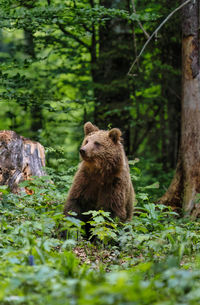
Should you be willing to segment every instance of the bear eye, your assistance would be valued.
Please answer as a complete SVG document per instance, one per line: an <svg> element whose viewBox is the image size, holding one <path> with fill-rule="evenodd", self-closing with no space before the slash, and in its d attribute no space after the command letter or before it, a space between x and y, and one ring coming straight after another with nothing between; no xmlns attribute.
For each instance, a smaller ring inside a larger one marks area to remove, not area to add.
<svg viewBox="0 0 200 305"><path fill-rule="evenodd" d="M94 143L98 148L101 144L99 142L95 141Z"/></svg>
<svg viewBox="0 0 200 305"><path fill-rule="evenodd" d="M88 140L87 141L86 139L85 144L88 144Z"/></svg>

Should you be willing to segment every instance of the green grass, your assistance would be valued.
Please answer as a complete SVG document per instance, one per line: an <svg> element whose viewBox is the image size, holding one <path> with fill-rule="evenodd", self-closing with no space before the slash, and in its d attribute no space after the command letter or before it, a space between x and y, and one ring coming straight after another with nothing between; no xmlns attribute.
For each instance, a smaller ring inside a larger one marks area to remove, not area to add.
<svg viewBox="0 0 200 305"><path fill-rule="evenodd" d="M78 304L83 305L119 305L176 305L199 304L200 298L200 233L199 222L178 218L173 211L161 205L155 205L149 198L148 193L149 187L137 189L138 207L131 222L123 225L117 220L113 221L105 211L92 212L94 218L91 222L93 236L96 237L95 243L85 240L82 223L73 217L63 217L63 204L74 173L74 169L69 169L66 175L61 177L55 175L56 185L52 184L50 177L37 178L28 182L24 182L22 186L34 191L32 195L22 192L18 195L10 193L6 187L0 187L2 194L0 202L0 217L1 221L0 240L0 305L14 305L18 304L27 305L74 305ZM67 229L67 238L62 240L61 235L62 229ZM159 186L154 184L151 189Z"/></svg>

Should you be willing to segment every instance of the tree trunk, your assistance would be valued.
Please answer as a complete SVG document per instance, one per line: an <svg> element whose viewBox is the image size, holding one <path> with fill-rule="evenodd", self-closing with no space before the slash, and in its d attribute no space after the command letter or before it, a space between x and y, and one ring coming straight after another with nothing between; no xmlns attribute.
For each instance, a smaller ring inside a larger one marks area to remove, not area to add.
<svg viewBox="0 0 200 305"><path fill-rule="evenodd" d="M182 208L184 213L197 217L200 212L200 208L198 204L195 204L195 200L196 194L200 192L200 68L199 61L200 51L198 31L199 25L199 0L191 2L185 6L182 12L182 94L181 127L181 138L179 152L179 157L175 175L168 190L160 200L160 202L174 206L177 208Z"/></svg>
<svg viewBox="0 0 200 305"><path fill-rule="evenodd" d="M131 90L127 76L127 72L130 66L133 54L133 48L132 35L130 30L131 28L127 21L121 19L116 17L105 21L105 25L100 25L98 30L99 44L98 57L93 57L92 66L93 64L92 75L94 86L94 93L96 101L95 107L94 118L95 124L101 128L106 129L110 123L114 127L119 127L124 131L123 137L125 141L126 152L129 153L129 128L131 119L129 107L131 105L130 98L130 94ZM126 0L121 1L101 0L100 5L108 9L117 8L122 9L128 9L129 2Z"/></svg>
<svg viewBox="0 0 200 305"><path fill-rule="evenodd" d="M0 185L8 185L13 192L17 192L19 188L18 187L19 182L30 179L31 176L43 176L45 173L43 168L45 165L45 154L44 147L40 143L32 141L16 134L14 131L0 131Z"/></svg>

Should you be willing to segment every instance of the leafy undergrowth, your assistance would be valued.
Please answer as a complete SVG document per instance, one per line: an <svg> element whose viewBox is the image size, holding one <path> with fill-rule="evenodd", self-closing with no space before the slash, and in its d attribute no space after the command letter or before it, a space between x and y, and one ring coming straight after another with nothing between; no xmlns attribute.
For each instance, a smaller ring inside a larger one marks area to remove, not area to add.
<svg viewBox="0 0 200 305"><path fill-rule="evenodd" d="M17 195L9 193L6 187L0 187L1 196L0 205L1 230L0 235L0 305L28 304L33 305L63 305L67 304L94 305L132 305L149 304L176 305L199 304L200 298L200 257L199 253L200 241L199 223L184 219L179 219L175 213L168 208L151 203L146 192L149 187L137 191L140 208L136 208L132 222L124 224L110 218L109 214L103 211L92 211L91 232L94 242L85 240L83 224L72 216L67 218L63 216L63 205L66 195L58 185L63 183L70 186L70 175L59 180L56 187L51 181L49 177L37 178L21 185L29 192L22 192ZM62 238L64 230L66 237Z"/></svg>

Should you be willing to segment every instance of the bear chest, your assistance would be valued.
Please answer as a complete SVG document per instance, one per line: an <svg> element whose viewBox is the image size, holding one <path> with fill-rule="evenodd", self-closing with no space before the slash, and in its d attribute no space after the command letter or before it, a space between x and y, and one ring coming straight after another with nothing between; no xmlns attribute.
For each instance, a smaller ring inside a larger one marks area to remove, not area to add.
<svg viewBox="0 0 200 305"><path fill-rule="evenodd" d="M113 193L114 193L115 189L115 180L111 183L104 183L97 181L93 180L90 180L90 181L85 187L81 195L80 199L82 207L90 209L99 209L103 208L108 207Z"/></svg>

